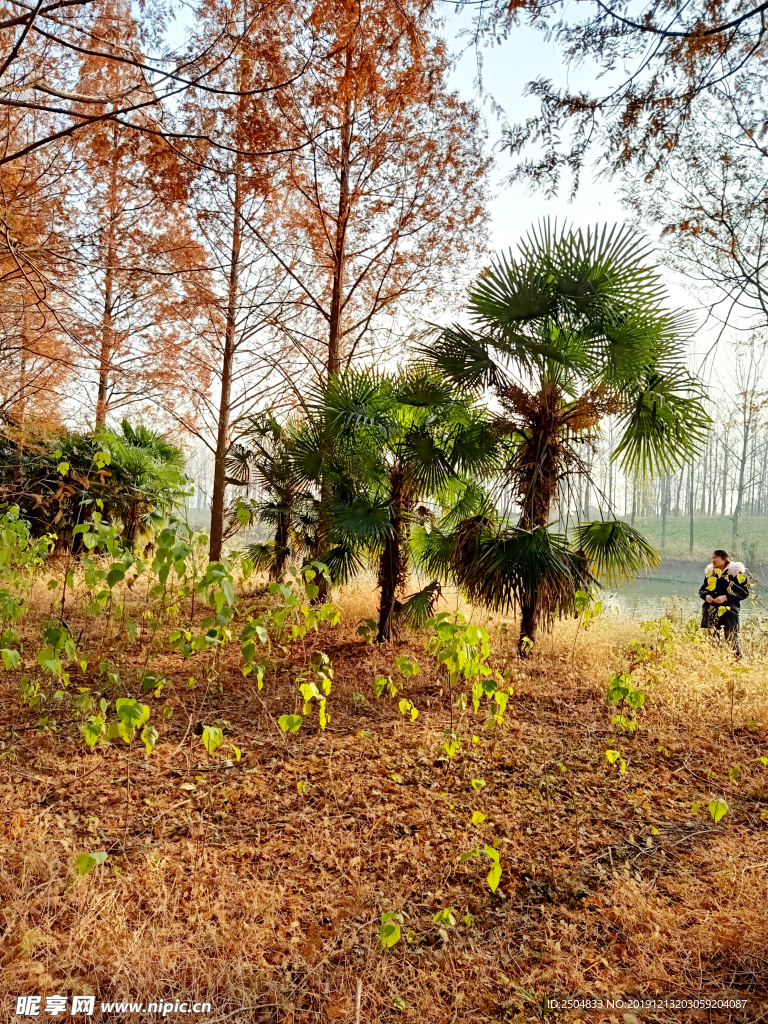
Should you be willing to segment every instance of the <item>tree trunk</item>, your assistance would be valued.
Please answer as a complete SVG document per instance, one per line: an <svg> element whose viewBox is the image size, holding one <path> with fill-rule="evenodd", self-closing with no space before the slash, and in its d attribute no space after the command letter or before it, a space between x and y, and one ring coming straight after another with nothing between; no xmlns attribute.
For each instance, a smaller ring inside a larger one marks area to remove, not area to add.
<svg viewBox="0 0 768 1024"><path fill-rule="evenodd" d="M391 638L393 616L398 589L403 585L406 567L404 558L405 500L403 474L398 470L394 470L390 477L390 507L392 511L391 529L385 541L379 566L378 581L380 595L377 643Z"/></svg>
<svg viewBox="0 0 768 1024"><path fill-rule="evenodd" d="M665 476L661 481L661 550L664 551L666 547L666 531L667 509L667 496L669 489L669 478Z"/></svg>
<svg viewBox="0 0 768 1024"><path fill-rule="evenodd" d="M99 363L98 389L95 422L97 428L105 425L108 407L109 370L112 350L113 322L112 310L113 302L113 288L112 257L113 249L110 243L108 259L108 264L105 277L104 306L102 321L102 332Z"/></svg>
<svg viewBox="0 0 768 1024"><path fill-rule="evenodd" d="M701 478L701 494L699 506L699 514L703 517L706 512L706 486L707 482L706 467L706 455L700 460Z"/></svg>
<svg viewBox="0 0 768 1024"><path fill-rule="evenodd" d="M689 466L688 478L689 476L689 506L690 526L689 549L689 553L693 555L694 545L694 502L693 479L693 466L691 462Z"/></svg>
<svg viewBox="0 0 768 1024"><path fill-rule="evenodd" d="M541 403L537 414L539 425L548 424L536 437L535 450L529 452L527 461L530 468L521 505L519 527L526 531L547 530L553 505L559 496L556 451L560 428L557 412L561 394L558 389L542 388L540 395ZM537 585L520 603L521 622L518 646L518 652L521 657L528 657L534 641L539 612L539 591ZM578 518L584 521L589 516L589 477L587 476L584 492L585 509ZM575 490L577 503L581 501L580 489L576 486Z"/></svg>
<svg viewBox="0 0 768 1024"><path fill-rule="evenodd" d="M19 424L19 453L24 452L27 420L27 355L28 349L27 318L26 305L23 312L23 324L20 349L19 402L18 420Z"/></svg>
<svg viewBox="0 0 768 1024"><path fill-rule="evenodd" d="M721 510L720 514L723 518L726 513L727 487L728 453L728 431L726 431L723 454L722 490L721 505Z"/></svg>
<svg viewBox="0 0 768 1024"><path fill-rule="evenodd" d="M235 191L233 207L233 224L224 349L221 376L221 395L219 409L216 450L215 454L211 514L211 533L209 555L211 561L220 561L223 545L223 526L226 491L226 462L230 441L231 390L237 325L237 317L239 268L242 238L241 210L242 206L242 177L239 158L235 168Z"/></svg>
<svg viewBox="0 0 768 1024"><path fill-rule="evenodd" d="M270 575L273 579L281 580L285 571L285 567L289 551L289 534L288 513L279 513L274 539L275 560Z"/></svg>
<svg viewBox="0 0 768 1024"><path fill-rule="evenodd" d="M632 486L632 496L631 519L631 525L634 529L636 515L637 483L636 477L633 477Z"/></svg>
<svg viewBox="0 0 768 1024"><path fill-rule="evenodd" d="M115 226L118 215L117 192L117 183L119 156L117 145L117 126L114 125L112 139L113 155L110 173L110 210L107 231L107 257L104 284L104 302L102 318L102 325L95 424L97 428L105 425L109 407L109 383L111 364L114 351L114 277L116 258L116 249Z"/></svg>
<svg viewBox="0 0 768 1024"><path fill-rule="evenodd" d="M613 511L613 464L608 458L608 508L612 515Z"/></svg>
<svg viewBox="0 0 768 1024"><path fill-rule="evenodd" d="M334 260L331 304L330 308L327 371L329 377L339 372L342 364L342 321L344 276L346 252L346 238L349 213L349 174L352 128L352 100L346 99L344 114L344 122L341 129L340 150L340 178L338 212L334 248ZM351 57L348 53L348 64Z"/></svg>
<svg viewBox="0 0 768 1024"><path fill-rule="evenodd" d="M738 537L738 523L742 510L743 498L745 487L745 473L748 456L749 428L750 424L748 419L745 419L742 431L742 439L741 452L739 462L739 472L736 496L736 500L733 513L733 537L734 545Z"/></svg>
<svg viewBox="0 0 768 1024"><path fill-rule="evenodd" d="M718 471L718 448L713 443L712 448L712 453L710 477L710 485L708 507L708 514L711 516L715 514L716 506Z"/></svg>
<svg viewBox="0 0 768 1024"><path fill-rule="evenodd" d="M328 354L326 367L327 379L339 372L342 366L343 312L343 295L346 252L346 235L349 216L349 174L352 128L352 100L347 98L344 111L344 121L341 128L339 201L334 244L332 292L329 317ZM326 550L330 534L330 507L331 497L329 484L323 471L320 488L320 503L318 529L318 552ZM328 585L323 577L318 580L319 590L317 601L324 601L327 595ZM324 460L327 456L326 441L322 444ZM351 52L347 53L347 67L351 64Z"/></svg>
<svg viewBox="0 0 768 1024"><path fill-rule="evenodd" d="M518 645L518 653L520 657L528 657L535 642L537 629L537 601L535 595L531 600L521 603L521 622L520 635Z"/></svg>
<svg viewBox="0 0 768 1024"><path fill-rule="evenodd" d="M681 514L681 496L684 480L684 474L681 470L679 474L679 479L676 492L675 507L675 517L679 517Z"/></svg>

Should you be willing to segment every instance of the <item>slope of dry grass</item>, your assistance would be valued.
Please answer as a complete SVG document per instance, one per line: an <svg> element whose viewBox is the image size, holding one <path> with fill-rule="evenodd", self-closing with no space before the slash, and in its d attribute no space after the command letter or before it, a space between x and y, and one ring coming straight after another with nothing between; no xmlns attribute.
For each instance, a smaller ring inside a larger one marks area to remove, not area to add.
<svg viewBox="0 0 768 1024"><path fill-rule="evenodd" d="M615 737L604 701L607 676L632 664L629 642L645 636L636 623L608 617L579 637L571 665L575 622L556 623L528 663L514 657L514 627L475 611L472 618L491 629L493 665L514 675L515 696L503 729L488 735L466 714L462 749L452 762L441 751L448 705L419 633L380 647L365 646L354 629L372 601L364 589L345 595L343 624L292 646L260 691L241 675L234 650L221 663L218 684L187 686L191 668L166 652L157 663L174 687L146 700L162 733L152 757L123 745L85 750L75 721L44 732L34 728L41 712L20 707L18 672L5 672L0 690L5 736L0 773L0 932L6 1020L14 1020L15 994L93 993L101 1000L208 999L215 1010L206 1020L283 1022L354 1021L357 980L362 981L361 1021L483 1022L540 1019L542 997L646 995L744 999L746 1010L652 1010L638 1020L758 1020L768 1011L768 771L757 758L768 755L767 661L752 649L747 672L734 675L729 656L677 637L669 654L635 670L648 695L638 735ZM282 735L275 718L296 706L296 677L315 647L329 653L335 670L330 727L323 733L306 723L295 737ZM394 674L394 658L408 652L423 668L406 692L421 714L407 723L390 697L372 695L375 674ZM97 638L127 681L143 659L142 639L103 636ZM214 721L227 721L226 738L243 750L242 761L229 765L220 751L209 759L195 731ZM486 886L487 857L460 864L461 853L495 841L504 873L496 895ZM403 912L403 940L382 950L377 931L382 912ZM74 870L78 853L107 850L108 861L85 878ZM706 811L711 799L723 798L731 809L717 825ZM432 917L445 907L455 910L456 926L441 930ZM581 1020L623 1020L621 1012L592 1010ZM86 674L71 683L103 690L105 680ZM619 749L628 767L607 763L607 748ZM476 810L488 816L479 826L469 820Z"/></svg>

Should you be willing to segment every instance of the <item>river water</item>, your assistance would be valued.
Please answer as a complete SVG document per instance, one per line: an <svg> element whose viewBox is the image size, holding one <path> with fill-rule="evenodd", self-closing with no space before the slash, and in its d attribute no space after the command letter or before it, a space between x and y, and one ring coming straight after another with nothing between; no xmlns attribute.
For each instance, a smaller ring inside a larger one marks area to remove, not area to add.
<svg viewBox="0 0 768 1024"><path fill-rule="evenodd" d="M697 592L704 578L704 566L696 562L664 561L657 571L613 590L604 590L601 595L603 606L617 608L621 613L644 619L657 617L663 614L678 621L700 616L702 604ZM768 574L764 573L765 567L760 566L753 576L756 582L753 592L755 600L746 600L741 607L742 621L755 615L768 617L768 609L761 598L768 595L768 590L763 582L768 582Z"/></svg>

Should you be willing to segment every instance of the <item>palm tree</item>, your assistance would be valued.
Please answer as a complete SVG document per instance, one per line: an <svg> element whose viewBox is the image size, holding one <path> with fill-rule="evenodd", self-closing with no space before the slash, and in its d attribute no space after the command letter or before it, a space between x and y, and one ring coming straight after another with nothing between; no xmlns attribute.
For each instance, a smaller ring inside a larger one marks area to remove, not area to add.
<svg viewBox="0 0 768 1024"><path fill-rule="evenodd" d="M58 550L70 548L74 527L89 515L95 501L99 500L105 521L121 523L124 543L132 545L141 529L157 525L183 504L187 480L183 473L183 452L160 434L140 425L134 428L124 419L119 433L104 429L86 433L63 432L40 438L20 449L6 438L0 437L0 501L19 505L35 536L55 530ZM99 453L109 453L109 464L99 457Z"/></svg>
<svg viewBox="0 0 768 1024"><path fill-rule="evenodd" d="M410 536L413 526L434 516L423 502L444 503L452 497L465 499L470 476L490 473L499 466L499 440L489 427L488 416L437 374L422 367L410 367L395 378L369 371L350 371L333 378L310 406L312 416L323 425L297 444L295 450L306 480L330 482L330 545L318 557L327 564L334 578L348 580L367 560L375 564L379 591L378 641L390 638L396 613L416 623L427 616L439 589L437 579L406 601L401 601L411 570ZM318 461L318 450L326 454Z"/></svg>
<svg viewBox="0 0 768 1024"><path fill-rule="evenodd" d="M185 495L185 488L188 482L183 473L184 457L181 449L166 439L163 435L140 424L133 428L127 419L122 419L120 433L99 429L93 437L102 450L111 452L106 506L110 515L120 519L123 531L123 541L132 546L140 530L157 526L178 507Z"/></svg>
<svg viewBox="0 0 768 1024"><path fill-rule="evenodd" d="M260 493L258 498L245 501L237 498L228 517L232 524L249 525L257 522L269 528L273 538L267 542L255 542L248 547L248 553L257 569L268 569L270 579L282 579L288 564L312 553L317 514L315 499L302 485L295 472L291 447L293 436L301 434L301 427L280 424L269 410L260 417L253 417L243 436L243 442L233 446L227 458L227 482L239 486L256 485Z"/></svg>
<svg viewBox="0 0 768 1024"><path fill-rule="evenodd" d="M608 416L617 418L621 439L614 456L626 473L671 473L697 454L710 424L701 404L699 384L683 366L685 341L691 326L685 317L665 309L666 295L645 242L629 228L580 231L552 228L548 222L531 231L513 255L496 257L476 282L469 296L470 325L444 328L424 351L434 368L456 387L474 395L491 394L498 409L493 428L511 447L499 480L506 505L516 508L516 521L502 512L465 520L451 536L442 534L422 541L422 554L428 565L449 567L473 599L495 608L516 606L521 612L520 648L523 653L532 645L540 618L572 608L573 594L603 575L615 581L658 563L658 556L635 530L618 521L570 523L567 516L560 533L551 528L557 502L569 505L571 483L588 473L585 456L596 443L600 424Z"/></svg>

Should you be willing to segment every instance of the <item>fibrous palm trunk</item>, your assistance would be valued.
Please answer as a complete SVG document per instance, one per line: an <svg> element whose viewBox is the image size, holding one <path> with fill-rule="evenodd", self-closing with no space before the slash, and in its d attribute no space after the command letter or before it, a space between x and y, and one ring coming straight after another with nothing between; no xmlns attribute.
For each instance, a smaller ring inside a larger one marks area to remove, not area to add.
<svg viewBox="0 0 768 1024"><path fill-rule="evenodd" d="M274 560L270 574L271 578L277 580L281 580L285 572L286 563L289 552L289 530L288 515L282 511L278 517L274 540Z"/></svg>
<svg viewBox="0 0 768 1024"><path fill-rule="evenodd" d="M525 439L519 451L515 467L516 482L521 508L519 526L525 530L547 529L553 505L557 502L564 458L562 404L559 388L551 384L544 384L536 395L532 396L533 402L525 401ZM528 657L535 642L539 616L539 588L535 587L522 600L520 606L521 619L518 652L521 657Z"/></svg>
<svg viewBox="0 0 768 1024"><path fill-rule="evenodd" d="M390 473L390 507L392 511L391 528L385 540L378 571L378 585L380 589L380 598L377 643L391 638L393 613L395 609L397 592L404 586L408 570L407 559L407 525L406 521L407 505L404 476L399 468Z"/></svg>

